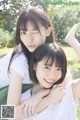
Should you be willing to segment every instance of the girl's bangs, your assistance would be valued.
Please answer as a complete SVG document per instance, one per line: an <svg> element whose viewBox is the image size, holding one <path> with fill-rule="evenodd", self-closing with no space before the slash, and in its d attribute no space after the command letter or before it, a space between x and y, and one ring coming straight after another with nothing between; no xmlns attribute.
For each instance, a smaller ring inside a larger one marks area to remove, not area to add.
<svg viewBox="0 0 80 120"><path fill-rule="evenodd" d="M20 26L20 31L22 29L23 30L27 30L27 23L30 22L31 22L32 26L37 30L39 31L39 28L38 21L34 15L32 14L29 14L25 15L21 21Z"/></svg>
<svg viewBox="0 0 80 120"><path fill-rule="evenodd" d="M62 62L59 57L52 55L47 55L49 56L46 56L44 65L45 63L46 67L47 65L51 66L55 63L56 68L57 67L61 67L62 69Z"/></svg>

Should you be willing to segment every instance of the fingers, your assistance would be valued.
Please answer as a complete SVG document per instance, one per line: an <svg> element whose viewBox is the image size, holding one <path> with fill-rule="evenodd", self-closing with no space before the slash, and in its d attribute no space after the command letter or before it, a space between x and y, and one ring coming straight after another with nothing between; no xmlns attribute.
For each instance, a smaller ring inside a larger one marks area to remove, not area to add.
<svg viewBox="0 0 80 120"><path fill-rule="evenodd" d="M58 87L63 88L64 88L63 84L58 84L60 85L54 85L52 89L54 89Z"/></svg>
<svg viewBox="0 0 80 120"><path fill-rule="evenodd" d="M61 89L62 95L65 95L66 93L65 89L63 89L65 88Z"/></svg>
<svg viewBox="0 0 80 120"><path fill-rule="evenodd" d="M55 89L58 90L58 94L61 94L61 98L66 94L65 87L61 84L57 85L53 85L55 86L51 89Z"/></svg>
<svg viewBox="0 0 80 120"><path fill-rule="evenodd" d="M28 118L28 109L29 107L26 103L25 101L21 106L21 111L23 116L27 116Z"/></svg>
<svg viewBox="0 0 80 120"><path fill-rule="evenodd" d="M35 106L33 106L32 109L32 115L36 114L35 113Z"/></svg>
<svg viewBox="0 0 80 120"><path fill-rule="evenodd" d="M27 116L28 117L34 114L35 109L35 105L31 105L30 103L30 105L25 102L21 105L21 111L23 116Z"/></svg>
<svg viewBox="0 0 80 120"><path fill-rule="evenodd" d="M54 85L52 89L54 89L59 85Z"/></svg>
<svg viewBox="0 0 80 120"><path fill-rule="evenodd" d="M28 107L27 112L28 116L31 116L32 114L32 105L31 105L29 106Z"/></svg>

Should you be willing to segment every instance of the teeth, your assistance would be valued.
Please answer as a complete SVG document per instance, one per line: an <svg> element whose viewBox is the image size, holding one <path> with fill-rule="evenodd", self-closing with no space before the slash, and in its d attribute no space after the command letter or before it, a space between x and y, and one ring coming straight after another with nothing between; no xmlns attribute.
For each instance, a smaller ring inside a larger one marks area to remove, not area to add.
<svg viewBox="0 0 80 120"><path fill-rule="evenodd" d="M52 81L47 81L45 78L45 81L52 83L54 82Z"/></svg>

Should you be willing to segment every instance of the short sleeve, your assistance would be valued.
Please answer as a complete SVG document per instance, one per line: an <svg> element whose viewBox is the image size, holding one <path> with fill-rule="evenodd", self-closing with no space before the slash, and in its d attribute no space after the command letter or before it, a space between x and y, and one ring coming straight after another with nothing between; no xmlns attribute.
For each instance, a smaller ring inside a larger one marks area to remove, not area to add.
<svg viewBox="0 0 80 120"><path fill-rule="evenodd" d="M76 106L77 106L79 101L78 100L77 98L75 101L72 89L72 81L70 81L66 86L67 91L68 95L68 101L70 98L71 103Z"/></svg>
<svg viewBox="0 0 80 120"><path fill-rule="evenodd" d="M29 73L29 68L27 59L23 53L20 53L19 55L14 58L13 59L12 64L11 62L10 70L12 68L14 70L23 77L23 83L28 84L29 83L33 83L30 78Z"/></svg>
<svg viewBox="0 0 80 120"><path fill-rule="evenodd" d="M13 58L10 68L11 69L12 68L14 70L24 78L25 74L27 74L26 70L27 72L28 70L28 64L27 60L22 52L21 54Z"/></svg>

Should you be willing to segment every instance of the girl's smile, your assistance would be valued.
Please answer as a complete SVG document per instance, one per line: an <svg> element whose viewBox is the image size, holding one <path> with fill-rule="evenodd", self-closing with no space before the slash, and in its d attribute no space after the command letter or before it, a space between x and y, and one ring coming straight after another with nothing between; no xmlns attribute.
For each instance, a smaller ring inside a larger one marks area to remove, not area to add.
<svg viewBox="0 0 80 120"><path fill-rule="evenodd" d="M52 85L60 79L62 75L62 71L61 71L60 67L56 67L55 62L55 60L52 65L53 66L47 65L44 64L45 59L44 57L42 61L41 59L41 61L37 63L36 68L36 75L39 82L41 86L45 88L49 88L53 86ZM51 64L49 62L51 61L49 61L48 64Z"/></svg>

